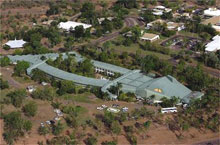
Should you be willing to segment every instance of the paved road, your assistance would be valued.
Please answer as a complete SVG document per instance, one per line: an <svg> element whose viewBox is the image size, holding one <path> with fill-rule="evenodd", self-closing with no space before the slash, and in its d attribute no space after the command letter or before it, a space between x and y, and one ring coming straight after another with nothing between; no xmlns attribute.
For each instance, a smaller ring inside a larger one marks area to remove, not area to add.
<svg viewBox="0 0 220 145"><path fill-rule="evenodd" d="M197 143L193 144L194 145L220 145L220 138L218 139L210 140Z"/></svg>
<svg viewBox="0 0 220 145"><path fill-rule="evenodd" d="M204 71L210 75L215 77L218 78L220 77L220 70L215 69L208 67L204 66ZM175 67L178 63L178 61L177 63L175 59L169 59L169 60ZM190 64L188 65L196 67L196 64Z"/></svg>
<svg viewBox="0 0 220 145"><path fill-rule="evenodd" d="M102 43L104 42L112 39L118 37L119 33L120 35L120 30L117 31L110 34L108 34L92 42L93 44L98 43ZM144 24L144 23L140 21L135 17L128 17L124 19L125 23L125 26L128 27L132 27L136 25L138 25L143 26Z"/></svg>

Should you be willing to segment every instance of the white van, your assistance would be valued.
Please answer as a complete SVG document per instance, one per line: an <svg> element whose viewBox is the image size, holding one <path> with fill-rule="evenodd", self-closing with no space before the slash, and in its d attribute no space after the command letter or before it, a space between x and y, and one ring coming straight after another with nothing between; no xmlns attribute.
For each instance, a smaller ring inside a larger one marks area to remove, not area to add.
<svg viewBox="0 0 220 145"><path fill-rule="evenodd" d="M161 111L162 114L167 113L172 113L177 112L177 108L175 107L170 107L168 108L162 108Z"/></svg>

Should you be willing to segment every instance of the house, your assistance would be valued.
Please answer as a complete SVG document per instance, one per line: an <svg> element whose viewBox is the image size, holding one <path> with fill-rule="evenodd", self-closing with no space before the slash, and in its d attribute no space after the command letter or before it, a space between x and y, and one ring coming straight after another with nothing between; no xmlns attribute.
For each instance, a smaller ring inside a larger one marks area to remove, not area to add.
<svg viewBox="0 0 220 145"><path fill-rule="evenodd" d="M175 30L180 31L184 29L185 29L184 23L179 23L171 22L167 22L167 26L168 30Z"/></svg>
<svg viewBox="0 0 220 145"><path fill-rule="evenodd" d="M92 27L92 25L88 24L81 23L72 21L69 21L65 22L61 22L58 24L58 28L60 28L64 30L69 31L72 29L73 30L75 30L75 27L78 26L83 26L84 30L85 29Z"/></svg>
<svg viewBox="0 0 220 145"><path fill-rule="evenodd" d="M25 43L27 42L22 39L18 40L14 39L16 40L10 40L6 43L4 44L6 45L13 49L17 48L21 48L25 45L23 44L27 44Z"/></svg>
<svg viewBox="0 0 220 145"><path fill-rule="evenodd" d="M212 41L205 46L206 47L205 50L207 52L214 52L218 50L220 50L220 35L217 35L211 39L214 41Z"/></svg>
<svg viewBox="0 0 220 145"><path fill-rule="evenodd" d="M219 32L220 32L220 16L215 16L213 17L212 17L208 19L206 19L206 20L201 23L205 25L211 24L214 29Z"/></svg>
<svg viewBox="0 0 220 145"><path fill-rule="evenodd" d="M216 16L220 16L220 10L216 8L210 8L205 10L204 11L204 15L207 16L211 17Z"/></svg>
<svg viewBox="0 0 220 145"><path fill-rule="evenodd" d="M156 6L153 10L153 12L152 13L157 16L160 16L164 14L162 13L167 13L172 11L172 9L167 8L163 6Z"/></svg>
<svg viewBox="0 0 220 145"><path fill-rule="evenodd" d="M113 17L109 17L105 18L98 18L98 21L100 25L105 19L106 19L110 21L111 21L115 18Z"/></svg>
<svg viewBox="0 0 220 145"><path fill-rule="evenodd" d="M184 29L185 29L184 23L179 23L171 22L167 22L163 20L159 19L156 20L151 22L147 24L147 25L146 29L150 29L156 25L158 23L162 24L166 23L168 31L169 30L173 30L180 31Z"/></svg>
<svg viewBox="0 0 220 145"><path fill-rule="evenodd" d="M142 36L140 38L141 40L148 41L152 42L157 40L160 39L159 35L151 33L142 33Z"/></svg>

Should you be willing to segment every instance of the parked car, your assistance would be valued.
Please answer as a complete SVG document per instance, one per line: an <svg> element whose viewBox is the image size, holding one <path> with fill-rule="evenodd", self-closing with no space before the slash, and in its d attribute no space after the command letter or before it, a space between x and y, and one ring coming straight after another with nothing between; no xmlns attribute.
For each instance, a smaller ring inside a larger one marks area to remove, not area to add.
<svg viewBox="0 0 220 145"><path fill-rule="evenodd" d="M27 89L29 93L31 93L37 89L32 85L30 86L28 86Z"/></svg>
<svg viewBox="0 0 220 145"><path fill-rule="evenodd" d="M97 107L97 110L103 110L103 108L101 107Z"/></svg>
<svg viewBox="0 0 220 145"><path fill-rule="evenodd" d="M121 105L115 104L113 104L112 107L116 108L120 106Z"/></svg>
<svg viewBox="0 0 220 145"><path fill-rule="evenodd" d="M107 108L107 106L106 105L102 105L101 104L102 108Z"/></svg>
<svg viewBox="0 0 220 145"><path fill-rule="evenodd" d="M44 123L42 122L40 123L41 127L44 127Z"/></svg>
<svg viewBox="0 0 220 145"><path fill-rule="evenodd" d="M54 120L50 120L51 125L52 124L55 124L55 121Z"/></svg>
<svg viewBox="0 0 220 145"><path fill-rule="evenodd" d="M58 121L62 118L58 117L55 117L54 120L56 121Z"/></svg>
<svg viewBox="0 0 220 145"><path fill-rule="evenodd" d="M46 121L47 124L50 125L51 125L51 122L50 121Z"/></svg>
<svg viewBox="0 0 220 145"><path fill-rule="evenodd" d="M45 86L49 84L45 82L41 82L42 85Z"/></svg>

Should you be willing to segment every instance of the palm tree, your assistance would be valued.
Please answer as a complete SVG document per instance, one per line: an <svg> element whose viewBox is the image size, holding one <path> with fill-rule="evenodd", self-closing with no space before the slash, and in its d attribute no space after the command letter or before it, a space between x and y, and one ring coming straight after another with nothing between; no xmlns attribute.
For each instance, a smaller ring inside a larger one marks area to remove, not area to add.
<svg viewBox="0 0 220 145"><path fill-rule="evenodd" d="M122 84L121 83L117 83L116 87L117 89L117 96L121 95L120 94L120 91L122 87Z"/></svg>

